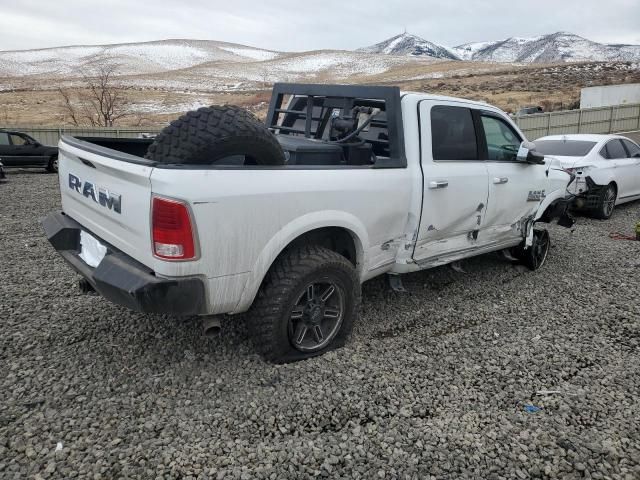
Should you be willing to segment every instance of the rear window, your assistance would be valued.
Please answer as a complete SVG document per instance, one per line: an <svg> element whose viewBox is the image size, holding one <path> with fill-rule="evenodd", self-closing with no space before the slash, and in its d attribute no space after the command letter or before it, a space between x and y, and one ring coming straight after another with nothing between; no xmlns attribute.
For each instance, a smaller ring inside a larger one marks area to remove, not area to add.
<svg viewBox="0 0 640 480"><path fill-rule="evenodd" d="M432 150L433 160L478 160L477 146L475 130L472 115L470 109L461 107L435 106L431 110Z"/></svg>
<svg viewBox="0 0 640 480"><path fill-rule="evenodd" d="M620 140L616 139L608 142L605 146L601 151L602 156L607 159L618 159L627 158L627 154Z"/></svg>
<svg viewBox="0 0 640 480"><path fill-rule="evenodd" d="M9 145L9 137L7 133L1 132L0 133L0 145Z"/></svg>
<svg viewBox="0 0 640 480"><path fill-rule="evenodd" d="M596 144L596 142L571 140L535 140L536 151L544 155L570 156L575 157L586 156Z"/></svg>
<svg viewBox="0 0 640 480"><path fill-rule="evenodd" d="M390 158L390 139L389 135L385 101L361 99L355 98L352 105L356 107L365 106L379 108L381 111L375 115L370 124L361 131L358 137L371 145L373 153L378 157ZM312 116L309 133L311 138L328 140L330 136L330 117L335 116L347 114L343 108L344 98L320 97L313 97ZM285 112L281 112L278 116L279 134L305 137L307 107L307 96L294 96Z"/></svg>

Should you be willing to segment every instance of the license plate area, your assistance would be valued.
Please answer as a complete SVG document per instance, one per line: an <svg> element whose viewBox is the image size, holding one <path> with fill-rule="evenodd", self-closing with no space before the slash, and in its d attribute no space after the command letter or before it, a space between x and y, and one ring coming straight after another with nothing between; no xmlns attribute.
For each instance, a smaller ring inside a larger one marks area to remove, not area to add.
<svg viewBox="0 0 640 480"><path fill-rule="evenodd" d="M81 229L80 234L80 251L79 256L89 267L95 268L98 266L105 256L107 252L107 248L94 237Z"/></svg>

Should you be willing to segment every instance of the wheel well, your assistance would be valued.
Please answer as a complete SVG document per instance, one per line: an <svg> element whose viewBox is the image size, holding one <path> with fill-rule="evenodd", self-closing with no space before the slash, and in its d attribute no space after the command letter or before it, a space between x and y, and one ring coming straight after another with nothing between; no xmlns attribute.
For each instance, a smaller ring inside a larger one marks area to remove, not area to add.
<svg viewBox="0 0 640 480"><path fill-rule="evenodd" d="M357 268L358 262L358 252L353 234L347 229L340 227L323 227L305 233L295 239L281 252L279 256L289 251L294 248L305 245L317 245L333 251L345 257Z"/></svg>
<svg viewBox="0 0 640 480"><path fill-rule="evenodd" d="M538 218L537 222L546 223L550 223L553 219L557 218L563 214L566 208L561 200L555 200L546 208L542 215Z"/></svg>

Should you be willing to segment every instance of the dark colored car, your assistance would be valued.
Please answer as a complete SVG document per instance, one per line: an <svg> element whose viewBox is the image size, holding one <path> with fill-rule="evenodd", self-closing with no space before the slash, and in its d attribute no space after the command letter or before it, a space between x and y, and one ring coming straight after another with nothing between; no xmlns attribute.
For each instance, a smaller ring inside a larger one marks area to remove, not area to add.
<svg viewBox="0 0 640 480"><path fill-rule="evenodd" d="M520 108L516 114L516 116L529 115L533 114L542 113L544 112L543 108L539 106L528 106L526 107Z"/></svg>
<svg viewBox="0 0 640 480"><path fill-rule="evenodd" d="M0 160L0 180L4 179L5 178L4 167L2 162Z"/></svg>
<svg viewBox="0 0 640 480"><path fill-rule="evenodd" d="M58 162L58 148L44 145L37 141L27 134L15 131L0 130L0 158L5 168L8 167L22 167L26 168L35 167L43 167L50 172L57 172Z"/></svg>

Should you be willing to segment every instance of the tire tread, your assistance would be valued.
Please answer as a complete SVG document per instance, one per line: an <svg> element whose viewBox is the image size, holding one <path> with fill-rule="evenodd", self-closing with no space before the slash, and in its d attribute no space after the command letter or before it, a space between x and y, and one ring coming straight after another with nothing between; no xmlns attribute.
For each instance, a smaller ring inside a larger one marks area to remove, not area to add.
<svg viewBox="0 0 640 480"><path fill-rule="evenodd" d="M360 283L353 265L343 256L331 250L316 245L308 245L299 248L293 249L280 257L271 268L266 277L250 312L250 321L256 346L260 353L267 361L278 363L291 360L290 358L282 358L281 353L277 350L278 336L277 327L282 314L282 309L287 307L287 301L292 292L308 274L321 267L334 267L350 274L352 286L352 292L345 292L353 298L351 311L346 311L343 326L347 331L343 332L346 340L350 332L352 322L358 309L361 299L361 292ZM322 353L328 349L335 348L342 345L336 343L337 338ZM304 358L313 355L305 355L301 353L299 357ZM347 322L347 315L351 316Z"/></svg>
<svg viewBox="0 0 640 480"><path fill-rule="evenodd" d="M148 149L145 158L162 163L193 164L204 164L211 163L225 156L240 154L243 146L246 154L252 153L256 163L267 165L281 165L285 163L284 154L278 140L260 120L247 110L233 105L202 107L197 110L188 112L170 123L155 139Z"/></svg>

